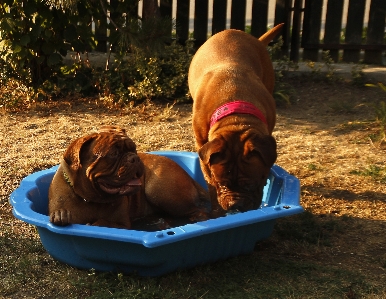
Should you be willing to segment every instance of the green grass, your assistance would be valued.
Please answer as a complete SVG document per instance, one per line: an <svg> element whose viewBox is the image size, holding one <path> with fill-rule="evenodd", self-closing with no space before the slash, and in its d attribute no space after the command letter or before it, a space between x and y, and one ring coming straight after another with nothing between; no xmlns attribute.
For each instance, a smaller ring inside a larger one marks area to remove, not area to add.
<svg viewBox="0 0 386 299"><path fill-rule="evenodd" d="M309 163L307 166L308 170L313 171L321 170L322 168L320 166L313 163Z"/></svg>
<svg viewBox="0 0 386 299"><path fill-rule="evenodd" d="M280 236L281 240L293 241L302 243L307 249L313 246L331 246L333 237L343 231L341 219L332 218L320 219L310 212L307 211L297 216L291 217L290 220L284 219L278 222L275 228L278 235Z"/></svg>
<svg viewBox="0 0 386 299"><path fill-rule="evenodd" d="M73 283L76 288L87 289L91 295L82 298L212 298L314 298L343 297L351 283L355 284L358 289L370 287L363 282L363 277L354 273L343 271L337 267L333 269L312 263L301 263L287 259L280 258L268 261L261 260L254 255L246 256L228 261L177 273L164 278L136 278L111 274L92 274ZM337 286L332 289L327 288L332 281Z"/></svg>
<svg viewBox="0 0 386 299"><path fill-rule="evenodd" d="M352 174L359 175L361 176L370 177L374 180L384 182L386 182L386 169L385 167L377 166L379 165L370 164L367 168L359 170L354 170L349 173Z"/></svg>

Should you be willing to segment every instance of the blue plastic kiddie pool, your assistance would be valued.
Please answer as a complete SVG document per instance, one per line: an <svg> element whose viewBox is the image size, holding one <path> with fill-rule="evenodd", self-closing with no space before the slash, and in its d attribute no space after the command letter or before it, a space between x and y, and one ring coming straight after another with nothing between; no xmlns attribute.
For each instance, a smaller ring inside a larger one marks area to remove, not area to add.
<svg viewBox="0 0 386 299"><path fill-rule="evenodd" d="M179 269L189 268L193 266L252 252L257 241L267 238L271 235L277 218L293 215L304 211L300 204L300 184L297 178L289 174L279 166L274 165L271 170L269 178L264 190L263 202L259 209L177 227L169 229L152 232L101 227L75 224L63 227L57 226L49 222L48 211L48 189L54 174L58 166L29 175L22 180L20 186L11 194L10 201L13 207L14 217L36 226L43 246L52 257L62 262L78 268L127 273L137 273L143 276L158 276ZM161 151L151 153L166 156L177 162L196 180L205 187L206 185L199 164L198 154L189 152Z"/></svg>

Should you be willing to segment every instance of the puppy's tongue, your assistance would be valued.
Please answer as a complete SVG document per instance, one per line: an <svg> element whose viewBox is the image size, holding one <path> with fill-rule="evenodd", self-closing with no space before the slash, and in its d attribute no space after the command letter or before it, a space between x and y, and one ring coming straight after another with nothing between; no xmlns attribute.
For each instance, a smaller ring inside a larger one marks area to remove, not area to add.
<svg viewBox="0 0 386 299"><path fill-rule="evenodd" d="M135 178L137 179L133 179L124 185L119 188L119 194L123 195L129 193L130 193L138 189L142 184L140 180L141 179Z"/></svg>
<svg viewBox="0 0 386 299"><path fill-rule="evenodd" d="M141 179L135 178L137 179L133 179L126 183L120 186L115 186L104 183L99 184L101 189L108 193L113 194L118 194L122 195L130 193L138 190L138 189L142 184L140 180Z"/></svg>

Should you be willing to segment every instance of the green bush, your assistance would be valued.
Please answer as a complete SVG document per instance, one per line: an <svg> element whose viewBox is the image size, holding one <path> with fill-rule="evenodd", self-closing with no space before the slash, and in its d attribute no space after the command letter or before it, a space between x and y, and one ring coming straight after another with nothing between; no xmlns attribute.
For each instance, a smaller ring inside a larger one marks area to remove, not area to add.
<svg viewBox="0 0 386 299"><path fill-rule="evenodd" d="M70 94L92 95L98 94L107 95L116 102L125 104L132 101L148 99L186 99L188 93L187 76L191 55L191 47L183 47L175 43L170 44L170 35L173 24L172 19L160 18L141 20L132 12L139 0L127 0L119 1L117 6L113 7L106 1L77 0L71 2L75 5L64 9L60 6L63 2L53 0L49 1L33 0L5 0L0 3L0 79L4 86L7 80L18 81L27 88L30 100L62 98ZM110 31L108 42L113 46L117 59L115 67L104 71L95 69L78 61L68 66L63 63L63 58L70 51L81 53L88 52L96 46L91 26L91 19L98 20L106 19L106 10L110 11L113 18L107 26ZM0 99L0 105L10 106L9 100ZM11 103L17 106L19 101ZM169 45L165 47L166 41Z"/></svg>
<svg viewBox="0 0 386 299"><path fill-rule="evenodd" d="M108 70L96 72L94 77L97 81L93 84L99 87L99 93L105 95L112 96L115 103L127 104L134 101L150 99L175 100L183 101L189 99L187 81L188 71L192 55L192 43L189 43L184 47L175 42L170 45L166 46L165 50L160 54L153 57L149 57L145 54L139 52L123 57L118 57L116 66Z"/></svg>
<svg viewBox="0 0 386 299"><path fill-rule="evenodd" d="M55 80L55 78L60 72L63 65L62 58L69 51L83 52L90 49L95 46L89 25L91 12L90 12L91 6L87 6L87 1L79 1L77 5L77 13L73 13L47 5L45 1L37 0L4 0L0 6L0 58L12 71L12 75L26 84L30 84L35 87L47 80Z"/></svg>

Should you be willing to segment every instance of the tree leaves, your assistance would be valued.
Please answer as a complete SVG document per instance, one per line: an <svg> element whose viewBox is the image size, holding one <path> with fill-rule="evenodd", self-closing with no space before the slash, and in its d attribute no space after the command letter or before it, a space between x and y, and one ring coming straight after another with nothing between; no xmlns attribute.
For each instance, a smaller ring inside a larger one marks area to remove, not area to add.
<svg viewBox="0 0 386 299"><path fill-rule="evenodd" d="M20 45L26 47L31 40L30 36L29 35L25 35L21 37L20 40Z"/></svg>
<svg viewBox="0 0 386 299"><path fill-rule="evenodd" d="M48 58L47 62L48 66L51 66L59 64L62 60L61 54L60 56L58 53L52 53Z"/></svg>

